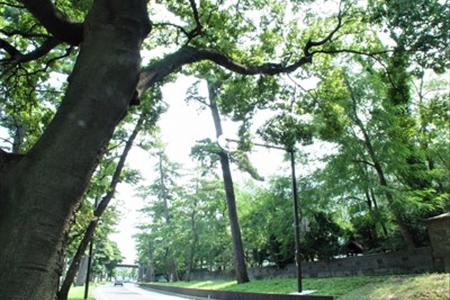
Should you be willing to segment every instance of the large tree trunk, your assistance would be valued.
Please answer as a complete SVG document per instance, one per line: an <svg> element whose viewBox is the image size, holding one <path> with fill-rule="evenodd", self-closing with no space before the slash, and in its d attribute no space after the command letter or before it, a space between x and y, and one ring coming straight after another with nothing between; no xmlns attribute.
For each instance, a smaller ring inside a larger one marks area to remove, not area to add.
<svg viewBox="0 0 450 300"><path fill-rule="evenodd" d="M84 38L77 61L70 79L69 86L63 101L47 130L29 153L9 164L1 164L0 177L0 293L2 299L32 300L55 299L59 278L61 276L64 241L72 216L78 208L91 176L101 157L103 150L107 145L118 122L126 112L128 104L134 93L138 79L140 66L140 46L150 27L145 0L97 0L87 18ZM3 151L0 155L0 161L6 156Z"/></svg>
<svg viewBox="0 0 450 300"><path fill-rule="evenodd" d="M230 222L234 259L234 263L236 274L237 283L245 283L250 281L246 269L244 252L241 234L238 217L235 196L228 155L223 151L219 153L227 202L228 212ZM216 88L211 82L208 82L208 86L210 105L210 107L215 124L216 134L218 138L223 132L218 108L216 102L217 93Z"/></svg>

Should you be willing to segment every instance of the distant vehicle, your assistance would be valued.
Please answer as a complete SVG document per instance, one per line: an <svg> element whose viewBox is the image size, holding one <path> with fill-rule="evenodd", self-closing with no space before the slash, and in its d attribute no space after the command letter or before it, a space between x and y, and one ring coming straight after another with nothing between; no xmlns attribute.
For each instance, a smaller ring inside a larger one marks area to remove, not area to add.
<svg viewBox="0 0 450 300"><path fill-rule="evenodd" d="M114 286L121 285L119 286L123 286L124 282L122 279L116 278L115 278L114 282Z"/></svg>

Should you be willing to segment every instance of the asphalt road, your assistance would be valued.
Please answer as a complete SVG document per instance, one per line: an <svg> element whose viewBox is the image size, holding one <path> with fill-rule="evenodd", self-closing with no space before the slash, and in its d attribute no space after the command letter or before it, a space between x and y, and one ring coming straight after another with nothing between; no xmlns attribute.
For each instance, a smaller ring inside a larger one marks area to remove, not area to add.
<svg viewBox="0 0 450 300"><path fill-rule="evenodd" d="M195 299L192 297L184 297L169 295L142 289L132 284L126 284L123 286L115 286L112 284L100 286L94 289L94 293L96 300L178 300Z"/></svg>

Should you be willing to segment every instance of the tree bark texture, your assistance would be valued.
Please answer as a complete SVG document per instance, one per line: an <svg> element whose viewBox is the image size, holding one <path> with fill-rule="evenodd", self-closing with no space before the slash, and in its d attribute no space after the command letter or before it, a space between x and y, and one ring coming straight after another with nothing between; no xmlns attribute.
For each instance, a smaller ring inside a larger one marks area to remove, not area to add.
<svg viewBox="0 0 450 300"><path fill-rule="evenodd" d="M126 112L129 100L134 94L139 76L141 42L150 29L145 0L124 1L114 0L94 0L94 5L85 22L84 37L65 97L50 125L31 151L20 159L3 167L0 174L0 294L3 300L32 300L55 299L59 279L62 274L62 260L65 240L71 218L79 206L92 174L100 159L103 151L107 145L118 122Z"/></svg>
<svg viewBox="0 0 450 300"><path fill-rule="evenodd" d="M234 263L236 275L236 279L238 283L245 283L250 281L247 272L245 261L244 251L238 217L233 183L228 155L223 151L219 152L225 190L231 230L232 242L234 258ZM217 93L216 88L211 82L208 82L208 89L209 93L210 107L214 121L216 130L216 136L218 137L223 134L219 112L216 102Z"/></svg>

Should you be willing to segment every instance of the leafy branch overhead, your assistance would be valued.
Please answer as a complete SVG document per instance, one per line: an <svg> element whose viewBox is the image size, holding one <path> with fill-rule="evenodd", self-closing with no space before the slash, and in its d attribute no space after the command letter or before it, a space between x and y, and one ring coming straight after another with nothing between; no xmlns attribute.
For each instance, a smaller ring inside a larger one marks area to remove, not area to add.
<svg viewBox="0 0 450 300"><path fill-rule="evenodd" d="M178 50L168 54L158 61L153 62L142 69L138 89L142 93L155 83L162 80L171 73L185 65L202 61L211 61L233 72L246 75L290 73L311 62L314 55L322 53L336 53L346 51L346 49L337 49L333 46L337 34L345 25L343 21L347 11L341 8L346 5L350 7L352 5L342 3L337 8L334 27L313 38L304 38L302 50L292 54L289 61L252 63L245 58L245 49L241 50L225 47L223 40L212 37L222 30L225 35L232 34L233 28L226 27L235 25L231 19L231 15L223 11L226 5L202 0L198 8L195 1L189 1L189 6L181 9L182 4L168 3L169 11L177 18L181 18L183 25L176 25L185 35L187 40L179 44ZM83 10L69 3L55 5L51 0L21 1L26 10L20 21L15 19L16 7L5 5L4 12L11 17L2 31L5 38L1 39L0 47L5 53L2 63L11 62L18 64L38 59L52 52L57 51L57 47L64 44L70 49L81 44L88 31L93 29L88 18L82 22ZM252 7L245 8L241 5L233 8L237 14L241 15L244 19L253 18L250 12ZM250 35L251 26L236 33L234 39L247 39ZM162 5L153 3L149 6L150 10L149 18L156 24L157 15L152 15L154 6L156 10ZM24 39L33 42L34 46L32 51L23 43ZM165 26L159 25L153 30L162 31ZM356 53L364 53L364 49L359 51L347 49ZM225 21L220 30L218 21ZM248 54L253 55L253 49L248 49ZM150 39L147 47L153 48ZM38 23L34 21L28 13L32 15ZM261 39L262 44L268 42ZM297 34L307 35L307 32ZM268 56L268 60L274 59ZM281 24L276 26L285 26Z"/></svg>

